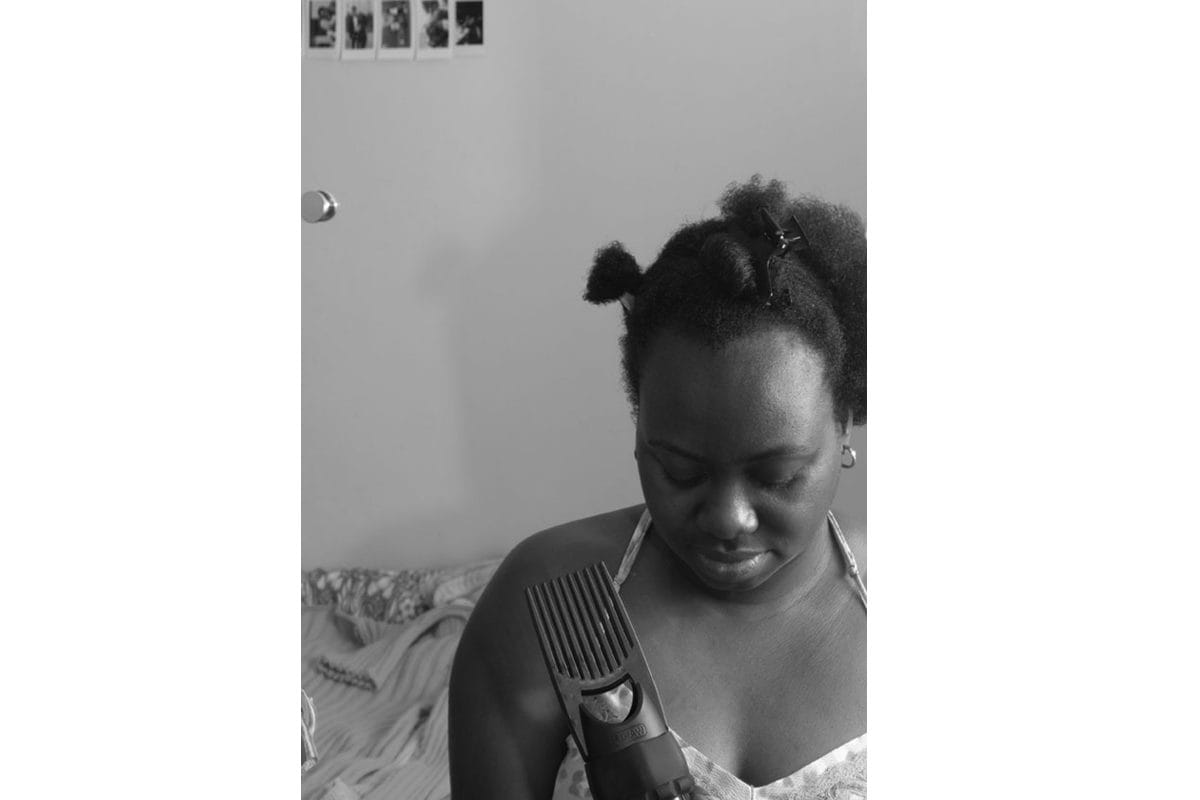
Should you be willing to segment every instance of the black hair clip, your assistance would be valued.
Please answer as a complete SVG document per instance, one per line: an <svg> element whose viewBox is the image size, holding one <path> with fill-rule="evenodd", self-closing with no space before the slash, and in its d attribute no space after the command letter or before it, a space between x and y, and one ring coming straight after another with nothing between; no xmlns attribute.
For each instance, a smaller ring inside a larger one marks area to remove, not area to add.
<svg viewBox="0 0 1200 800"><path fill-rule="evenodd" d="M795 233L790 235L770 214L764 206L759 210L765 229L762 235L775 245L773 250L756 268L759 295L768 300L776 299L770 272L770 265L773 258L781 257L794 249L807 249L810 244L794 214L789 218Z"/></svg>

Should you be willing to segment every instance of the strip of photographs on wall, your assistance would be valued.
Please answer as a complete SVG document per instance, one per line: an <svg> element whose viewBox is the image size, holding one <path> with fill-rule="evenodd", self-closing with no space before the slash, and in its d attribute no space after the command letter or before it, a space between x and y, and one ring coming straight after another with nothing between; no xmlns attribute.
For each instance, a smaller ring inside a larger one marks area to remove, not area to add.
<svg viewBox="0 0 1200 800"><path fill-rule="evenodd" d="M302 0L305 56L310 58L352 60L428 60L485 54L484 0Z"/></svg>

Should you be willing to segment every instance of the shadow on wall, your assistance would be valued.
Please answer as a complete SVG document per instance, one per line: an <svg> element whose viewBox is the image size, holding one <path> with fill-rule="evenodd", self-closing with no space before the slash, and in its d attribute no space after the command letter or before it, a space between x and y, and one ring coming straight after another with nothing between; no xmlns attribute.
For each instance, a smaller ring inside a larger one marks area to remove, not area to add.
<svg viewBox="0 0 1200 800"><path fill-rule="evenodd" d="M435 64L305 62L305 181L332 189L346 205L330 229L306 232L304 279L304 566L430 567L501 554L534 530L640 501L630 418L619 376L620 313L613 307L591 307L580 299L595 248L618 238L646 265L677 226L711 214L724 185L758 172L788 181L790 188L866 210L865 2L767 3L768 18L731 15L720 25L679 1L622 8L515 0L494 18L488 58ZM841 504L865 508L866 435L855 433L860 466L843 474ZM587 33L545 36L544 31Z"/></svg>
<svg viewBox="0 0 1200 800"><path fill-rule="evenodd" d="M545 251L552 247L539 208L535 215L507 229L499 239L467 248L460 242L437 251L417 285L425 301L448 310L449 353L457 392L461 451L462 506L437 522L422 520L436 529L392 531L408 550L416 539L440 535L461 537L464 557L498 556L538 529L638 501L640 494L630 455L626 470L613 470L609 453L588 446L594 441L623 441L631 454L634 438L618 376L615 317L593 311L580 299L588 261L572 264Z"/></svg>
<svg viewBox="0 0 1200 800"><path fill-rule="evenodd" d="M499 557L529 533L575 519L642 501L633 454L634 428L620 376L619 337L623 329L617 306L594 307L581 299L594 248L604 242L592 230L556 239L545 236L544 223L550 209L494 241L469 250L459 242L438 250L417 284L422 301L448 309L449 352L460 405L454 410L460 421L461 506L448 514L394 521L378 530L379 541L391 540L398 557L421 540L460 538L464 543L460 558ZM867 429L861 426L851 436L858 458L855 468L843 472L836 506L866 520ZM483 537L468 541L463 531L479 531Z"/></svg>
<svg viewBox="0 0 1200 800"><path fill-rule="evenodd" d="M374 331L377 349L362 368L373 371L375 415L376 448L359 448L359 457L378 461L346 472L370 483L355 488L365 507L355 510L363 524L343 565L388 568L446 565L500 556L528 534L570 520L642 501L633 455L634 430L620 378L618 340L623 327L617 306L594 307L581 299L594 248L611 238L597 225L548 208L534 207L490 238L471 243L447 233L438 238L418 275L375 294L373 317L420 313L420 322ZM859 457L856 469L844 471L837 506L865 519L867 455L865 428L858 428L851 439ZM657 226L663 239L683 219ZM668 218L664 200L647 216ZM648 264L656 253L643 248L638 260ZM546 233L546 219L558 222L553 236ZM337 520L339 511L333 508L326 519Z"/></svg>

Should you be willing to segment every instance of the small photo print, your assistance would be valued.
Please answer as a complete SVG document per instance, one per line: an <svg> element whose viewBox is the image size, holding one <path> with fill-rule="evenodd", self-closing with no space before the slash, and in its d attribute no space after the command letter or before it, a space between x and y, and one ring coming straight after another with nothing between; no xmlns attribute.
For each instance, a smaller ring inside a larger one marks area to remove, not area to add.
<svg viewBox="0 0 1200 800"><path fill-rule="evenodd" d="M411 0L380 0L379 13L380 36L378 58L383 59L412 59L414 50L412 35L412 7Z"/></svg>
<svg viewBox="0 0 1200 800"><path fill-rule="evenodd" d="M375 59L376 33L374 11L374 0L341 0L344 17L342 21L342 59L349 60Z"/></svg>
<svg viewBox="0 0 1200 800"><path fill-rule="evenodd" d="M456 55L482 55L484 51L484 23L483 0L459 0L455 6L455 22L454 47Z"/></svg>
<svg viewBox="0 0 1200 800"><path fill-rule="evenodd" d="M306 56L317 58L336 58L338 54L337 5L335 0L302 0L305 13L306 32L305 45Z"/></svg>
<svg viewBox="0 0 1200 800"><path fill-rule="evenodd" d="M418 45L417 52L417 59L442 58L449 58L451 53L451 24L448 0L414 0L418 6L418 13L416 31Z"/></svg>

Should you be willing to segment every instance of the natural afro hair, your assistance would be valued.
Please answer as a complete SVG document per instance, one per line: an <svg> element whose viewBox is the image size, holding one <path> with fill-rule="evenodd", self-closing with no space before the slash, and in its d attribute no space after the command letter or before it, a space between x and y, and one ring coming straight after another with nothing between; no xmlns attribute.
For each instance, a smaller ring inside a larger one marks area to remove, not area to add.
<svg viewBox="0 0 1200 800"><path fill-rule="evenodd" d="M641 285L642 277L641 271L633 256L629 254L621 243L615 241L597 251L593 268L590 272L584 297L588 301L594 303L604 303L619 299L626 294L635 294Z"/></svg>
<svg viewBox="0 0 1200 800"><path fill-rule="evenodd" d="M720 217L683 226L669 239L652 265L644 271L618 241L598 250L584 297L594 304L632 297L624 316L626 330L621 342L624 383L633 408L637 409L642 365L655 334L669 327L717 349L741 336L771 325L792 329L823 356L825 371L839 421L866 422L866 237L862 219L852 210L808 196L790 198L783 183L756 175L746 182L728 186L719 203ZM776 243L773 221L793 235L798 224L804 240L782 256L772 256ZM767 301L762 285L764 266L768 271L772 297Z"/></svg>

